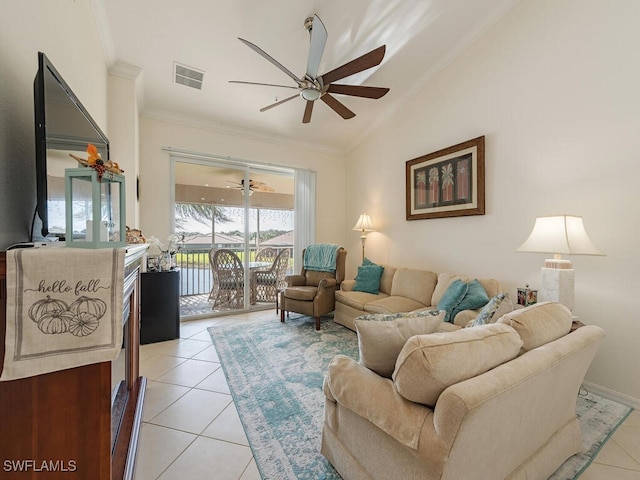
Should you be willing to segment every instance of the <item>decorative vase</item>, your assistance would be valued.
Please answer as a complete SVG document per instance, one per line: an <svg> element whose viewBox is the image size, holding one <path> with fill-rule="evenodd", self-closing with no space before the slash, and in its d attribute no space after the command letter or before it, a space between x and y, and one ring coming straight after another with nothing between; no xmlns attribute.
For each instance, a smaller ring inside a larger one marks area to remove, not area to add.
<svg viewBox="0 0 640 480"><path fill-rule="evenodd" d="M160 263L160 270L163 271L170 271L172 267L172 257L170 253L168 252L162 252L160 258L159 265Z"/></svg>

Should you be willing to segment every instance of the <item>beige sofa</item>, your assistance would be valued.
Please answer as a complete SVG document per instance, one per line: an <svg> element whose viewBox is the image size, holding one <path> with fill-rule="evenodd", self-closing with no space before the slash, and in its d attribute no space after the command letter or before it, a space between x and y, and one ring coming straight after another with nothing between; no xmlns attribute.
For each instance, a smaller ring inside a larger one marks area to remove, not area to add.
<svg viewBox="0 0 640 480"><path fill-rule="evenodd" d="M353 291L355 280L343 280L340 289L335 294L335 306L334 321L355 331L354 318L367 313L383 314L426 310L435 308L450 284L457 278L467 282L474 278L450 273L437 274L431 271L382 265L384 269L380 281L380 292L376 294L357 291ZM497 280L478 278L480 283L486 291L489 298L501 293L501 286ZM452 323L463 327L477 315L478 311L465 310L457 314Z"/></svg>
<svg viewBox="0 0 640 480"><path fill-rule="evenodd" d="M325 381L325 412L321 451L345 480L384 479L420 479L483 480L487 479L540 480L548 478L567 458L583 449L580 428L575 415L576 399L580 385L604 335L603 330L596 326L584 326L570 333L571 313L564 306L554 303L542 303L503 315L497 323L448 332L413 336L403 345L391 379L382 377L346 356L336 356L330 364Z"/></svg>

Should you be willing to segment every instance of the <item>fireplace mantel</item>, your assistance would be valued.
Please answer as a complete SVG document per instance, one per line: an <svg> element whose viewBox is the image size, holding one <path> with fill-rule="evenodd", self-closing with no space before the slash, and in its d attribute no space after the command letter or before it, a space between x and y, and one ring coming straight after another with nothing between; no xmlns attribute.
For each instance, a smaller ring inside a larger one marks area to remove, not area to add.
<svg viewBox="0 0 640 480"><path fill-rule="evenodd" d="M147 245L128 247L125 263L124 296L124 343L121 355L125 355L125 379L114 389L112 385L112 362L102 362L27 378L0 383L0 458L3 470L9 478L41 480L63 478L71 480L116 480L133 478L138 435L142 419L142 407L147 380L139 375L139 296L140 270ZM0 252L0 372L4 361L4 344L6 324L6 252Z"/></svg>

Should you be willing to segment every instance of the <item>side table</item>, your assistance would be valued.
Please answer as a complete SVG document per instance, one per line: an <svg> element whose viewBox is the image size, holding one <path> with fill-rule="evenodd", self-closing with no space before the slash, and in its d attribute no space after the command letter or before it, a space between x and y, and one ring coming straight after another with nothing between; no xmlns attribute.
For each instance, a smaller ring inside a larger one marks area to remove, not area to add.
<svg viewBox="0 0 640 480"><path fill-rule="evenodd" d="M573 332L579 328L583 326L585 326L585 324L578 320L573 320L572 325L570 331L570 333Z"/></svg>
<svg viewBox="0 0 640 480"><path fill-rule="evenodd" d="M140 344L146 344L175 339L180 337L179 302L180 270L175 270L156 272L146 272L141 274L140 325Z"/></svg>

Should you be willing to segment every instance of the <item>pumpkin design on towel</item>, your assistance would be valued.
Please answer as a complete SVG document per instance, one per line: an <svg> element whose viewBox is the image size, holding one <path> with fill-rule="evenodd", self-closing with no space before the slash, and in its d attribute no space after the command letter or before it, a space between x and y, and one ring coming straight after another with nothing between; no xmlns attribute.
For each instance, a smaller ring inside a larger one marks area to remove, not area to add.
<svg viewBox="0 0 640 480"><path fill-rule="evenodd" d="M64 311L68 310L68 306L64 301L56 299L52 299L48 294L45 299L39 300L33 303L33 305L29 308L28 315L34 322L38 323L46 313L51 312Z"/></svg>
<svg viewBox="0 0 640 480"><path fill-rule="evenodd" d="M89 335L95 331L99 327L99 322L98 318L94 315L90 313L86 312L81 312L74 316L69 325L69 332L74 335L80 337Z"/></svg>
<svg viewBox="0 0 640 480"><path fill-rule="evenodd" d="M44 313L40 318L38 322L38 327L43 333L50 334L59 334L69 332L70 321L74 318L74 314L67 310L52 310Z"/></svg>
<svg viewBox="0 0 640 480"><path fill-rule="evenodd" d="M45 299L38 300L29 308L28 315L37 325L44 334L55 334L70 333L75 336L82 337L89 335L98 328L100 319L104 316L107 310L107 305L102 299L81 296L68 306L63 300L52 298L48 294Z"/></svg>
<svg viewBox="0 0 640 480"><path fill-rule="evenodd" d="M83 312L90 313L94 315L98 321L106 312L107 306L105 302L97 298L91 298L84 296L80 297L70 305L68 309L75 314L79 314Z"/></svg>

